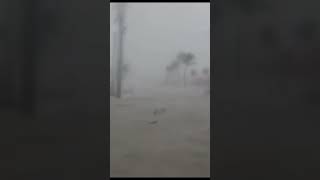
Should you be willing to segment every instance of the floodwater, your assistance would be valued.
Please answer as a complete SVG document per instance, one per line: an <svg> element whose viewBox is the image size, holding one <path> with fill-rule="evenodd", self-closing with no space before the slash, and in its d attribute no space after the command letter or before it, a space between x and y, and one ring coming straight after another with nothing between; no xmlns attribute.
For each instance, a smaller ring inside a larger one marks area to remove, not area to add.
<svg viewBox="0 0 320 180"><path fill-rule="evenodd" d="M156 88L152 92L149 88L148 93L137 93L138 95L125 97L121 99L110 97L111 133L111 150L110 154L111 162L111 177L210 177L210 95L204 93L203 89L189 88L161 89Z"/></svg>

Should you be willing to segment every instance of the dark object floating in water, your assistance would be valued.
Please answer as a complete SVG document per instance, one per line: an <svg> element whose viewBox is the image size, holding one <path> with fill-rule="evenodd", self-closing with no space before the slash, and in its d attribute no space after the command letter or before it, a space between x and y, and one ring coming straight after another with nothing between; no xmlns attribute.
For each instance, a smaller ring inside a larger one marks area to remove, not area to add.
<svg viewBox="0 0 320 180"><path fill-rule="evenodd" d="M155 124L159 121L152 121L150 122L148 123L150 124Z"/></svg>
<svg viewBox="0 0 320 180"><path fill-rule="evenodd" d="M158 108L154 110L154 113L153 111L154 116L162 114L166 112L166 108Z"/></svg>

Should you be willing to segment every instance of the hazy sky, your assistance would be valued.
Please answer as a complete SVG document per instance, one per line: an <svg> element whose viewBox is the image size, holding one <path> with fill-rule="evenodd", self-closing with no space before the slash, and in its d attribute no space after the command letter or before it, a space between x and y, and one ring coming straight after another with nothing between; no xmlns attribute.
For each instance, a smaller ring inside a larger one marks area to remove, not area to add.
<svg viewBox="0 0 320 180"><path fill-rule="evenodd" d="M165 68L176 55L180 51L186 51L193 52L196 56L197 66L194 67L199 68L210 65L210 3L129 3L128 7L127 26L127 32L125 36L125 58L132 70L130 78L136 82L150 82L150 80L162 80L164 77ZM112 23L114 17L114 12L113 5L111 5L111 29L110 33L111 45L111 52L113 47L113 31L115 31L116 25Z"/></svg>

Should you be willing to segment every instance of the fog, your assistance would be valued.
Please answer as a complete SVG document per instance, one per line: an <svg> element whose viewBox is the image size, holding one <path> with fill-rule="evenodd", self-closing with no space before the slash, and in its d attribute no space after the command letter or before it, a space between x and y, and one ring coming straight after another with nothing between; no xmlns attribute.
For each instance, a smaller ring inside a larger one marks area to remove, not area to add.
<svg viewBox="0 0 320 180"><path fill-rule="evenodd" d="M151 87L164 81L165 75L165 68L176 56L181 51L190 52L195 55L196 64L191 67L194 69L200 69L204 67L209 67L210 63L210 3L129 3L127 8L126 25L126 30L124 42L124 61L130 66L130 70L124 86L140 87ZM116 11L114 7L116 3L111 3L110 7L111 11L110 17L111 23L110 38L111 64L115 61L114 50L114 32L117 31L117 26L115 23L115 13Z"/></svg>

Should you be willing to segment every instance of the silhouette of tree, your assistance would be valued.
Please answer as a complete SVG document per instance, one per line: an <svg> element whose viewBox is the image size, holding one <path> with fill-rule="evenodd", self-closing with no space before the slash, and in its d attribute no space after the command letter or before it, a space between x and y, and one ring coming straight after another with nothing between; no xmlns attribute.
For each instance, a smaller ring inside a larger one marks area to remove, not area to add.
<svg viewBox="0 0 320 180"><path fill-rule="evenodd" d="M167 66L166 67L166 74L167 72L166 78L166 82L167 84L170 77L171 75L172 77L172 73L178 70L181 64L180 61L179 61L176 59L175 59Z"/></svg>
<svg viewBox="0 0 320 180"><path fill-rule="evenodd" d="M187 52L180 52L177 56L177 60L183 64L184 66L184 73L183 75L184 87L186 87L187 76L186 78L187 72L186 74L188 67L189 67L195 64L195 55L193 53Z"/></svg>

